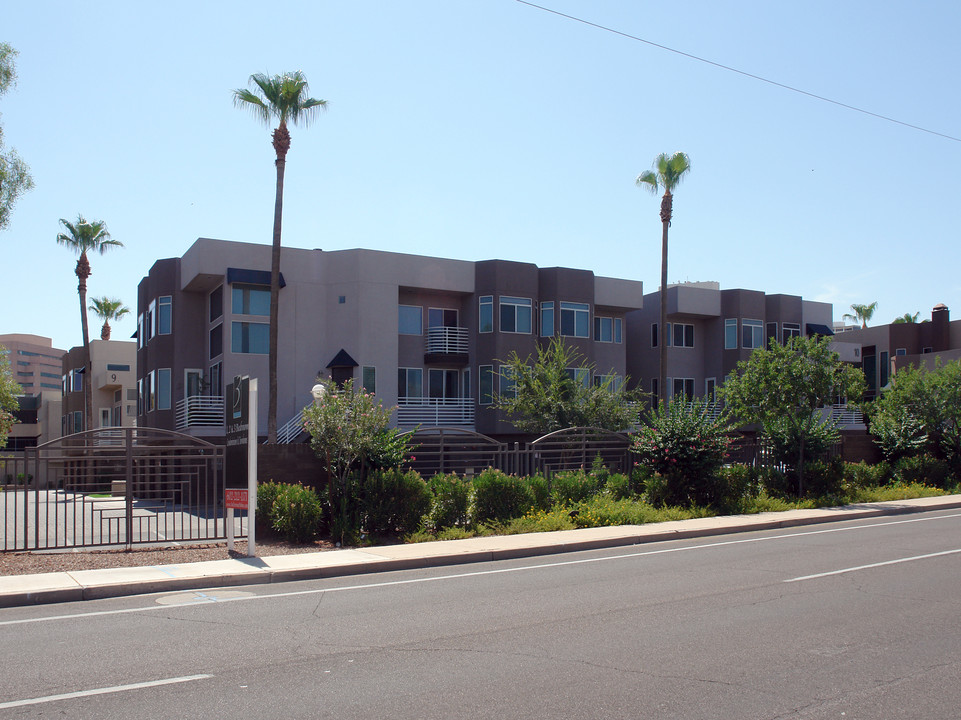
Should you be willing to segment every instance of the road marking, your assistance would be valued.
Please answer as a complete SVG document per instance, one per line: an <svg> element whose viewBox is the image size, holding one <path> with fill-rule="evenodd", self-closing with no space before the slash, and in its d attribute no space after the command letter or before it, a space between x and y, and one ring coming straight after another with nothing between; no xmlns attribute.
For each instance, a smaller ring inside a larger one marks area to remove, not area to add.
<svg viewBox="0 0 961 720"><path fill-rule="evenodd" d="M0 621L0 627L5 626L154 611L236 602L251 601L350 591L453 580L466 578L553 568L591 563L612 561L680 552L685 552L744 544L765 542L826 534L845 532L961 517L961 512L930 517L878 522L846 527L788 533L714 542L605 556L514 567L482 570L446 575L304 590L206 600L192 594L192 601L175 604L159 604L147 606ZM668 542L671 538L665 538L662 542Z"/></svg>
<svg viewBox="0 0 961 720"><path fill-rule="evenodd" d="M74 692L28 699L0 703L0 709L13 708L44 703L113 693L194 681L212 678L214 676L207 674L196 675L173 678L129 684Z"/></svg>
<svg viewBox="0 0 961 720"><path fill-rule="evenodd" d="M961 553L961 549L955 549L922 555L869 564L808 575L785 580L782 582L789 583L838 575L862 570L915 561L954 554Z"/></svg>

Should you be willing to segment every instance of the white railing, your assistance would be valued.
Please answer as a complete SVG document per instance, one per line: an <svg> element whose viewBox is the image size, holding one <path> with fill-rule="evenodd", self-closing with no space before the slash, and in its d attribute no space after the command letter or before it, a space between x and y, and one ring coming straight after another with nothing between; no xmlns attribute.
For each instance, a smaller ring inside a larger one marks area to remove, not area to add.
<svg viewBox="0 0 961 720"><path fill-rule="evenodd" d="M858 425L864 423L863 416L860 411L846 405L836 404L825 410L829 410L831 419L839 425Z"/></svg>
<svg viewBox="0 0 961 720"><path fill-rule="evenodd" d="M277 429L277 444L288 444L292 442L304 432L304 414L302 409L291 419Z"/></svg>
<svg viewBox="0 0 961 720"><path fill-rule="evenodd" d="M468 354L468 332L467 328L447 327L436 327L427 329L426 340L426 354Z"/></svg>
<svg viewBox="0 0 961 720"><path fill-rule="evenodd" d="M444 398L398 397L397 419L398 425L405 427L420 425L428 427L467 426L474 426L474 398Z"/></svg>
<svg viewBox="0 0 961 720"><path fill-rule="evenodd" d="M180 430L191 427L224 427L224 400L223 396L191 396L177 402L175 415L176 429Z"/></svg>

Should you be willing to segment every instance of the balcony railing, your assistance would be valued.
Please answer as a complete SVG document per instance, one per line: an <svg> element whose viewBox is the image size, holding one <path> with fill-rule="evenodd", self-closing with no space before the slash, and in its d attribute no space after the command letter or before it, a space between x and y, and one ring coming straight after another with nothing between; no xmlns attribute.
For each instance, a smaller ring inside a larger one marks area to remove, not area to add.
<svg viewBox="0 0 961 720"><path fill-rule="evenodd" d="M837 404L825 409L830 411L831 418L839 425L858 425L864 423L863 416L860 411L845 405Z"/></svg>
<svg viewBox="0 0 961 720"><path fill-rule="evenodd" d="M175 415L176 429L180 430L191 427L224 427L224 396L191 396L177 402Z"/></svg>
<svg viewBox="0 0 961 720"><path fill-rule="evenodd" d="M291 443L305 431L304 424L304 413L301 409L295 416L277 429L277 443L282 444L287 444Z"/></svg>
<svg viewBox="0 0 961 720"><path fill-rule="evenodd" d="M440 398L398 397L397 419L398 425L402 427L411 427L419 425L427 427L474 426L474 398Z"/></svg>
<svg viewBox="0 0 961 720"><path fill-rule="evenodd" d="M426 340L426 354L468 354L468 332L467 328L449 327L436 327L427 329Z"/></svg>

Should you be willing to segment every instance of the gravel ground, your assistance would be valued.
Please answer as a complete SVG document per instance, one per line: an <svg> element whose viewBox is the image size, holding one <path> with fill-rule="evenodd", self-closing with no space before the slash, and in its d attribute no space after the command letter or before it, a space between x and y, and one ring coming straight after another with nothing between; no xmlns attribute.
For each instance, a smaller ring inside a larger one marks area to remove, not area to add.
<svg viewBox="0 0 961 720"><path fill-rule="evenodd" d="M228 552L225 543L138 548L131 550L119 549L85 550L54 552L0 552L0 576L138 566L153 566L227 559L233 557L246 557L246 538L237 542L235 546L245 552ZM336 548L332 543L325 541L316 541L310 544L293 544L277 539L257 539L257 554L262 557L324 551Z"/></svg>

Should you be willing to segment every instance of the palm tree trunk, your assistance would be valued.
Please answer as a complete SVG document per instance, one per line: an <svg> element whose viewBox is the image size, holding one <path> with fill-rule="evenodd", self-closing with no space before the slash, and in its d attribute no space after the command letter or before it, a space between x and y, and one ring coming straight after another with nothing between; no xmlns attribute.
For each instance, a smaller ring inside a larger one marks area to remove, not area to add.
<svg viewBox="0 0 961 720"><path fill-rule="evenodd" d="M268 397L267 443L276 443L277 431L277 376L279 320L279 285L281 248L283 197L286 149L281 147L283 141L281 135L286 135L286 144L289 148L289 137L285 124L281 124L275 132L274 145L277 150L276 169L277 175L271 259L270 309L269 322Z"/></svg>
<svg viewBox="0 0 961 720"><path fill-rule="evenodd" d="M672 195L668 189L663 195L661 204L660 215L662 222L662 257L661 266L659 340L659 393L662 409L666 409L669 396L667 385L667 350L669 339L667 328L667 297L668 235L672 212Z"/></svg>
<svg viewBox="0 0 961 720"><path fill-rule="evenodd" d="M78 278L78 290L81 314L82 337L84 352L84 417L83 428L87 430L92 429L92 373L87 312L86 289L86 281L91 273L88 259L84 251L78 260L75 272Z"/></svg>

